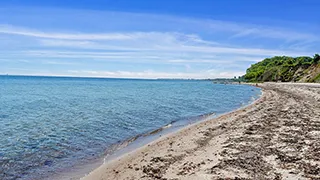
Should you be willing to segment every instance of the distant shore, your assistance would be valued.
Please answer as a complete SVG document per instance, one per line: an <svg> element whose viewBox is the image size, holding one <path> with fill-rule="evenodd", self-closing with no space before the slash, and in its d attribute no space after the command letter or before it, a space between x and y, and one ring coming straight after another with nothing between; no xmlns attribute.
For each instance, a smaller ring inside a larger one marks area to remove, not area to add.
<svg viewBox="0 0 320 180"><path fill-rule="evenodd" d="M320 84L270 83L259 84L263 90L263 94L261 98L252 104L246 107L218 117L211 120L188 126L177 132L166 135L155 141L132 152L122 156L101 166L82 179L86 180L113 179L211 179L228 178L233 179L237 178L248 179L313 179L320 178L320 95Z"/></svg>

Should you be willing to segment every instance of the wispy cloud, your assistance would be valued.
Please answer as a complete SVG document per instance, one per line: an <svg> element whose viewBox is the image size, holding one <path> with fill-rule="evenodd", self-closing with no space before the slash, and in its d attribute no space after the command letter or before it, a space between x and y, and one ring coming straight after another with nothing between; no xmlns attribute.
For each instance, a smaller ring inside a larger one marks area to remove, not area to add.
<svg viewBox="0 0 320 180"><path fill-rule="evenodd" d="M0 33L2 33L14 35L28 36L42 38L60 39L79 40L125 40L139 38L139 34L122 34L118 33L98 34L86 34L74 32L75 33L59 33L43 32L26 28L17 27L9 25L0 25Z"/></svg>
<svg viewBox="0 0 320 180"><path fill-rule="evenodd" d="M102 71L82 70L69 70L68 72L73 75L75 76L83 74L88 76L101 77L107 77L114 78L112 77L131 78L150 78L154 79L159 78L189 78L200 79L211 78L222 77L220 76L227 77L233 77L239 73L240 72L228 72L224 71L220 72L216 71L205 71L201 73L178 73L159 72L151 70L141 71L142 72L126 71Z"/></svg>
<svg viewBox="0 0 320 180"><path fill-rule="evenodd" d="M107 50L130 51L142 51L177 52L181 52L208 53L229 54L260 55L270 56L279 55L286 55L297 56L302 54L307 55L311 52L300 52L287 50L283 50L262 48L244 48L232 47L224 45L209 41L204 40L200 37L195 35L184 34L178 33L165 33L157 32L147 33L139 32L139 39L132 39L129 41L86 41L64 40L56 40L40 39L39 41L43 46L54 47L64 47L86 49ZM135 33L131 34L127 33L126 35L130 36L134 36Z"/></svg>
<svg viewBox="0 0 320 180"><path fill-rule="evenodd" d="M29 9L22 11L35 21L26 25L24 16L5 9L0 9L0 13L8 15L8 20L2 22L0 17L0 40L0 45L3 62L8 65L6 69L0 67L0 72L6 73L14 69L22 68L27 64L34 67L33 71L41 68L41 73L45 72L57 75L84 76L127 77L140 78L144 77L155 78L197 78L220 77L232 77L236 75L242 75L250 64L266 57L278 55L298 56L303 55L312 55L318 48L319 37L312 32L305 29L298 29L260 24L241 23L229 21L223 21L208 19L197 19L154 14L73 10L62 10L50 9L46 11L50 18L39 16L44 13L38 9ZM55 28L49 24L54 20ZM71 71L65 69L78 68ZM32 74L31 70L24 73Z"/></svg>
<svg viewBox="0 0 320 180"><path fill-rule="evenodd" d="M236 34L232 35L231 38L235 38L252 37L261 37L265 38L282 39L286 41L294 41L313 42L318 41L320 40L319 36L313 34L307 33L302 33L289 30L282 29L278 29L262 28L257 27L255 28L244 28L243 30L239 30Z"/></svg>

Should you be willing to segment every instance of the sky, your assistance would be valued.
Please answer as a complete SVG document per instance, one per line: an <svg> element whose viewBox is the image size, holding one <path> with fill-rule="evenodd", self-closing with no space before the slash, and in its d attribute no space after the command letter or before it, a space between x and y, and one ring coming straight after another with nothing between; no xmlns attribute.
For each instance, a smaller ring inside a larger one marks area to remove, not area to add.
<svg viewBox="0 0 320 180"><path fill-rule="evenodd" d="M0 0L0 74L23 75L68 76L94 77L131 78L226 78L243 75L248 67L252 64L272 56L312 56L316 53L320 53L320 18L319 14L320 0L292 0L288 1L270 0L170 0L70 0Z"/></svg>

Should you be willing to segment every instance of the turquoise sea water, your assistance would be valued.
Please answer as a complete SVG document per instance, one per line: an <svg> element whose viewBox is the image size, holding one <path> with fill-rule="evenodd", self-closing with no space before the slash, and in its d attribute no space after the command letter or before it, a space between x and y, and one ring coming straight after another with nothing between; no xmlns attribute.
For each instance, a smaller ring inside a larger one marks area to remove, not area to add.
<svg viewBox="0 0 320 180"><path fill-rule="evenodd" d="M101 157L111 145L125 140L131 137L157 129L173 121L183 121L191 117L195 117L209 113L221 114L235 109L247 104L257 98L260 93L260 89L254 87L242 85L226 85L214 84L209 81L183 80L140 80L118 79L80 78L45 77L8 76L0 76L0 179L35 179L60 170L70 168L78 163Z"/></svg>

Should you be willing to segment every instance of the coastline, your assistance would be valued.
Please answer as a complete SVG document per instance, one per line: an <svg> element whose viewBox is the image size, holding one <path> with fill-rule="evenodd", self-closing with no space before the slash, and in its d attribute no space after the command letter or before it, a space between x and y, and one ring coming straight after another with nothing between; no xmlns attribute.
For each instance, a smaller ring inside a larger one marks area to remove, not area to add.
<svg viewBox="0 0 320 180"><path fill-rule="evenodd" d="M68 79L68 83L63 79L48 79L42 79L27 77L30 79L18 78L9 83L17 84L15 90L9 92L10 97L16 99L12 105L17 104L23 108L28 107L28 102L35 102L28 109L30 115L39 113L41 117L30 116L27 125L33 128L27 128L21 133L15 128L11 131L10 127L20 126L20 123L8 123L21 121L19 117L24 117L17 108L5 110L4 114L10 116L3 116L10 126L3 132L10 132L23 139L24 143L17 142L14 146L4 138L3 146L10 144L3 157L8 158L3 164L7 164L2 169L5 173L0 174L0 179L60 179L79 179L102 164L106 153L112 145L121 143L129 139L129 145L136 144L138 140L130 139L135 136L150 132L167 125L174 121L178 124L183 123L189 119L213 112L220 114L231 111L252 102L260 93L260 89L244 85L215 85L208 81L198 81L178 82L174 81L146 82L127 81L127 83L116 81L92 81L94 89L87 89L83 81ZM33 101L34 96L27 94L14 95L21 89L25 88L30 90L33 86L25 86L26 81L30 84L39 83L44 88L38 88L37 101ZM102 87L107 87L110 83L126 87L124 93L106 95ZM80 89L66 94L60 88L65 85L69 88ZM18 148L27 153L12 154L10 151ZM162 130L156 130L162 132L172 129L175 125L170 125ZM42 108L48 107L48 103L52 105L44 114ZM52 89L52 94L46 97L47 89ZM38 136L32 135L45 130L47 131ZM152 136L147 134L146 139ZM150 84L155 84L149 89ZM58 87L57 84L65 84ZM2 127L7 126L5 122ZM195 121L202 121L202 118ZM149 92L153 95L148 96Z"/></svg>
<svg viewBox="0 0 320 180"><path fill-rule="evenodd" d="M222 115L210 120L189 125L178 131L164 136L146 145L104 164L81 179L85 180L96 179L208 179L230 178L263 179L268 178L277 179L307 179L320 177L320 165L318 149L320 130L320 102L320 85L312 85L277 83L258 84L263 90L263 95L252 104L229 113Z"/></svg>
<svg viewBox="0 0 320 180"><path fill-rule="evenodd" d="M85 177L90 173L91 173L102 166L120 158L136 151L143 147L155 142L164 137L172 135L188 127L198 124L202 122L208 121L223 115L227 114L236 110L245 108L249 106L259 99L263 95L261 90L260 93L252 96L251 100L243 104L235 110L222 113L218 113L214 112L209 113L191 117L183 118L171 121L170 123L163 126L159 128L130 138L118 143L112 144L105 152L100 158L95 159L91 160L86 163L81 163L67 170L63 171L56 172L55 174L46 176L45 179L64 180L70 180L81 179Z"/></svg>
<svg viewBox="0 0 320 180"><path fill-rule="evenodd" d="M121 142L113 144L106 150L100 158L91 160L86 163L82 163L77 165L73 167L67 171L61 171L54 174L56 175L49 175L43 178L50 180L71 180L80 179L89 172L90 173L101 166L121 157L136 150L153 142L156 141L163 136L169 135L175 133L184 128L191 125L205 121L209 120L217 116L215 113L204 114L199 116L191 117L181 120L174 121L164 126L149 132L137 135Z"/></svg>
<svg viewBox="0 0 320 180"><path fill-rule="evenodd" d="M97 169L105 168L116 161L117 161L128 156L133 156L138 153L141 149L148 147L171 136L178 134L186 129L192 128L197 125L223 117L223 116L227 116L231 113L236 113L237 111L241 111L253 105L259 101L263 96L263 90L259 87L257 87L261 89L261 93L255 98L251 101L244 105L232 111L220 114L210 113L201 115L197 117L191 117L192 120L174 121L160 128L144 134L139 135L124 141L119 144L115 144L115 149L111 151L110 155L103 158L103 164L101 164L90 172L80 178L82 180L93 179L97 179L96 175L91 176L98 173L95 172L99 170ZM59 180L63 177L70 180L69 175L64 175L66 176L57 176ZM73 173L78 175L70 179L72 179L79 179L79 173ZM246 83L248 84L242 84L240 85L256 86L252 84ZM86 170L82 170L82 175L84 171L85 172ZM91 167L86 167L87 170Z"/></svg>

